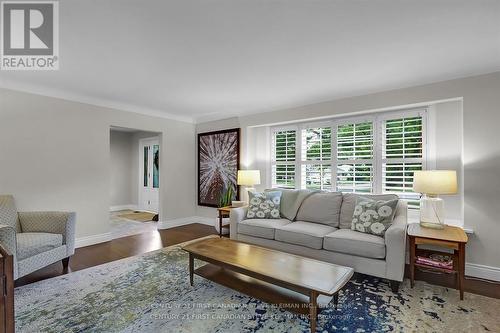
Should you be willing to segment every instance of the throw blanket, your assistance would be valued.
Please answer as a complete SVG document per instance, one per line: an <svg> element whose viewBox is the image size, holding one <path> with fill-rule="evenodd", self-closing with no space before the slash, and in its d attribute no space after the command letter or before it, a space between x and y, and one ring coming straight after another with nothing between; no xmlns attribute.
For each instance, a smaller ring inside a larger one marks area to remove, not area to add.
<svg viewBox="0 0 500 333"><path fill-rule="evenodd" d="M282 192L280 207L280 212L281 216L291 221L294 220L303 201L308 197L314 193L318 192L320 191L306 190L302 190L280 189L268 189L265 191L278 191Z"/></svg>

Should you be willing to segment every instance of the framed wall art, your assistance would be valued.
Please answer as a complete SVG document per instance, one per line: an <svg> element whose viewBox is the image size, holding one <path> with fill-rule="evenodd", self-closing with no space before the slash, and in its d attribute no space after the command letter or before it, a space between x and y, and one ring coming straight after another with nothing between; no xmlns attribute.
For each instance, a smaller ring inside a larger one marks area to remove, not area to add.
<svg viewBox="0 0 500 333"><path fill-rule="evenodd" d="M239 200L239 194L237 182L237 172L239 168L240 132L240 128L231 129L198 134L198 206L218 207L230 204L230 200Z"/></svg>

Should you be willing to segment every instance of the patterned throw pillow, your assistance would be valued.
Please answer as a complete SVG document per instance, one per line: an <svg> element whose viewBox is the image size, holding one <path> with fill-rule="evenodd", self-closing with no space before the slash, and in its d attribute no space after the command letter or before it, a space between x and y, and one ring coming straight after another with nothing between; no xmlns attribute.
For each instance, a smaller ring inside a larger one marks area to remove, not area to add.
<svg viewBox="0 0 500 333"><path fill-rule="evenodd" d="M249 205L247 213L247 219L280 219L280 212L281 192L277 191L271 192L249 192Z"/></svg>
<svg viewBox="0 0 500 333"><path fill-rule="evenodd" d="M368 233L380 236L383 236L392 223L398 202L398 199L386 201L377 201L366 198L359 198L356 204L352 220L351 229L359 232Z"/></svg>

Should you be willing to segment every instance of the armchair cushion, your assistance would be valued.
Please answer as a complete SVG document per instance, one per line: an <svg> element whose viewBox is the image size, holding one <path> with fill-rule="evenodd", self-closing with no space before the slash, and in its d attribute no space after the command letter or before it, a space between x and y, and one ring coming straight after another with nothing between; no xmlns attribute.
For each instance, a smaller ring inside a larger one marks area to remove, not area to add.
<svg viewBox="0 0 500 333"><path fill-rule="evenodd" d="M14 228L10 226L0 224L0 244L14 256L14 262L16 259L16 251L17 253L16 244L16 232Z"/></svg>
<svg viewBox="0 0 500 333"><path fill-rule="evenodd" d="M16 232L21 232L21 228L20 223L18 219L18 214L17 209L15 205L14 198L10 195L0 195L0 225L6 225L14 228Z"/></svg>
<svg viewBox="0 0 500 333"><path fill-rule="evenodd" d="M63 244L65 244L67 248L67 256L74 254L75 230L76 213L70 212L40 211L42 212L18 212L19 219L23 232L32 233L53 233L62 235Z"/></svg>
<svg viewBox="0 0 500 333"><path fill-rule="evenodd" d="M21 233L17 234L17 254L18 260L22 260L33 256L37 254L45 252L56 248L62 246L63 242L63 236L60 234L46 233L30 232L25 233Z"/></svg>

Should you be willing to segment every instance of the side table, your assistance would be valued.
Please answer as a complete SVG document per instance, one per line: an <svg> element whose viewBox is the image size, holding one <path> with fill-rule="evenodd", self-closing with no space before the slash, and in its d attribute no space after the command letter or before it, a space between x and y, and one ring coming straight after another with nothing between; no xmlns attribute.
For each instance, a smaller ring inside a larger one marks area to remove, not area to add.
<svg viewBox="0 0 500 333"><path fill-rule="evenodd" d="M410 223L407 232L409 238L410 248L410 273L411 287L414 286L415 269L417 268L442 273L447 273L456 274L456 286L460 293L460 299L463 300L464 294L465 256L465 245L469 239L463 229L446 225L444 229L434 229L422 227L417 223ZM453 270L439 268L427 265L416 263L417 255L427 256L430 254L437 254L449 256L453 258ZM418 249L418 245L430 245L454 250L453 253L444 252L433 250Z"/></svg>
<svg viewBox="0 0 500 333"><path fill-rule="evenodd" d="M219 224L219 237L223 237L222 232L223 228L229 229L230 227L229 225L225 225L225 226L222 225L224 216L225 217L229 217L231 209L234 208L231 206L227 206L223 207L217 208L218 212Z"/></svg>

